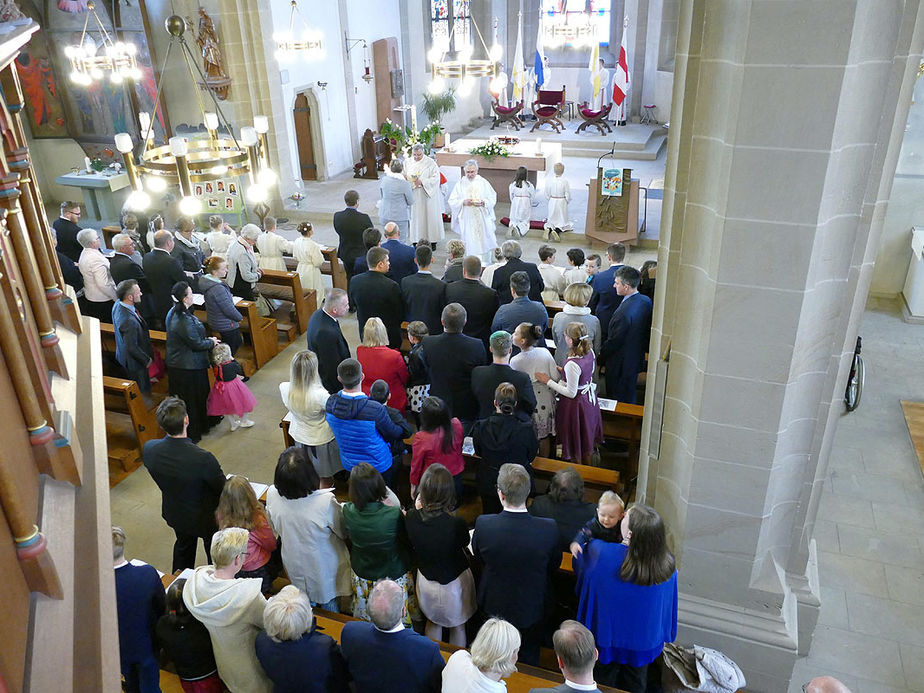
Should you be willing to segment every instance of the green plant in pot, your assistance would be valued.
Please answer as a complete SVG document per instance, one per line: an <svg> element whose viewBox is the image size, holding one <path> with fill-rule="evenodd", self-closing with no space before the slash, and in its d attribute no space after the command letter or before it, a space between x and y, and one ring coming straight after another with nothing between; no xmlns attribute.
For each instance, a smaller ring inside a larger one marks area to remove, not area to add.
<svg viewBox="0 0 924 693"><path fill-rule="evenodd" d="M433 141L433 145L437 147L444 146L443 128L438 124L443 116L453 111L456 106L456 102L454 94L454 89L450 88L445 91L437 94L424 93L422 109L432 125L435 125L440 129Z"/></svg>

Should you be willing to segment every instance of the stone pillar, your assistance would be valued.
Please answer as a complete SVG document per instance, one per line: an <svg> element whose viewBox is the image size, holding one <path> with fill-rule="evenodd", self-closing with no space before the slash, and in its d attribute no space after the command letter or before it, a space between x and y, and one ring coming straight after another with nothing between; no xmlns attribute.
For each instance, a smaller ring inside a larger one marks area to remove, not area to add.
<svg viewBox="0 0 924 693"><path fill-rule="evenodd" d="M292 188L293 171L292 156L285 137L288 119L292 118L292 104L282 104L278 65L274 57L274 45L272 41L272 15L262 4L243 0L219 0L219 12L220 30L227 71L232 80L228 101L232 106L237 128L253 124L253 115L266 115L271 123L268 138L270 164L280 177L280 181L270 189L269 206L281 213L283 206L281 195Z"/></svg>
<svg viewBox="0 0 924 693"><path fill-rule="evenodd" d="M681 599L678 642L716 647L737 661L747 675L749 691L786 691L795 657L807 654L817 618L819 589L813 536L814 522L859 321L865 301L924 37L921 3L874 0L686 0L681 4L658 276L648 381L653 384L667 367L663 422L645 421L638 496L661 511L679 562ZM655 387L648 387L646 411L654 411ZM670 347L669 366L654 359Z"/></svg>

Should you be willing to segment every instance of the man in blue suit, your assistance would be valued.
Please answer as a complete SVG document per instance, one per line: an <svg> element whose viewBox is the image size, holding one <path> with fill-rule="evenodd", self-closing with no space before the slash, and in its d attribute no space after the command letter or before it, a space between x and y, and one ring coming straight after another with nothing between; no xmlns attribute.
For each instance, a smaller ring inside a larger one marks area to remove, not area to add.
<svg viewBox="0 0 924 693"><path fill-rule="evenodd" d="M116 359L124 369L129 379L135 380L141 393L151 393L151 386L148 369L154 357L147 324L137 310L143 295L136 279L125 279L116 286L117 301L112 308L112 317L116 343Z"/></svg>
<svg viewBox="0 0 924 693"><path fill-rule="evenodd" d="M638 374L643 370L650 337L652 313L652 301L638 291L640 272L633 267L624 266L616 272L614 283L616 291L623 298L608 326L606 339L601 347L600 360L605 363L605 373L607 397L628 403L635 403Z"/></svg>
<svg viewBox="0 0 924 693"><path fill-rule="evenodd" d="M120 663L126 686L125 690L135 693L160 693L159 678L159 666L154 647L154 631L158 618L165 612L165 591L157 572L150 564L135 565L127 561L124 556L125 532L115 525L112 530L113 558L114 562Z"/></svg>
<svg viewBox="0 0 924 693"><path fill-rule="evenodd" d="M396 582L386 579L375 584L368 599L368 613L372 622L352 621L345 624L341 633L341 650L354 681L356 693L438 693L441 689L441 675L444 665L439 646L433 641L403 626L405 593Z"/></svg>
<svg viewBox="0 0 924 693"><path fill-rule="evenodd" d="M389 222L384 226L385 241L380 245L389 251L390 270L386 275L395 282L400 285L404 278L417 273L417 267L415 261L415 249L411 246L405 244L400 241L400 228L396 222Z"/></svg>
<svg viewBox="0 0 924 693"><path fill-rule="evenodd" d="M592 284L593 291L589 304L590 311L599 319L602 329L606 329L615 311L619 306L622 300L615 290L614 285L616 273L623 265L626 252L626 247L621 242L609 245L606 252L611 265L606 269L597 273Z"/></svg>
<svg viewBox="0 0 924 693"><path fill-rule="evenodd" d="M386 173L380 184L380 195L379 214L380 222L384 225L389 222L395 222L399 228L399 237L402 232L405 238L409 237L410 210L414 202L413 191L411 185L403 176L403 165L400 160L393 160L390 165L390 173Z"/></svg>

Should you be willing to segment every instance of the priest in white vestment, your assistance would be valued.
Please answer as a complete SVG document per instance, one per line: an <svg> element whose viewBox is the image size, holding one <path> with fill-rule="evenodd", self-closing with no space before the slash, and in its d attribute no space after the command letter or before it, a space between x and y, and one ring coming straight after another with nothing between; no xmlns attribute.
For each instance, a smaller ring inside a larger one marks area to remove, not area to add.
<svg viewBox="0 0 924 693"><path fill-rule="evenodd" d="M496 220L494 210L496 202L496 193L488 182L478 174L478 163L471 158L464 164L464 176L455 186L450 196L449 203L452 213L452 228L461 236L466 248L466 254L480 256L486 265L489 260L489 254L497 245L495 231Z"/></svg>
<svg viewBox="0 0 924 693"><path fill-rule="evenodd" d="M410 230L410 243L425 242L434 244L444 238L444 232L440 186L440 174L438 165L432 158L425 156L422 145L414 145L412 152L412 157L404 163L404 174L412 187L414 203L411 209Z"/></svg>

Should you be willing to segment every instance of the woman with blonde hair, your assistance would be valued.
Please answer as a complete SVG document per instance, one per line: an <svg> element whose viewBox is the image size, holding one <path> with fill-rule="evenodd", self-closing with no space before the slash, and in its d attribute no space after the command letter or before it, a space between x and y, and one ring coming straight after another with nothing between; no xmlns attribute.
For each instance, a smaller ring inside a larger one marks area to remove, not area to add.
<svg viewBox="0 0 924 693"><path fill-rule="evenodd" d="M225 482L216 511L216 519L219 529L238 527L248 530L249 534L245 560L240 570L235 576L241 578L260 578L262 582L262 591L265 595L271 590L273 579L277 576L270 570L269 561L277 546L277 540L269 524L264 507L258 500L249 481L244 476L232 476Z"/></svg>
<svg viewBox="0 0 924 693"><path fill-rule="evenodd" d="M451 655L442 673L442 693L465 693L469 691L506 691L506 685L501 679L507 678L516 671L516 664L521 643L521 636L517 629L507 621L497 618L490 618L482 625L471 647L471 651L459 650Z"/></svg>
<svg viewBox="0 0 924 693"><path fill-rule="evenodd" d="M290 381L280 383L279 388L282 401L289 411L290 424L289 433L294 441L306 449L324 485L331 485L333 475L342 470L339 451L334 434L326 420L326 405L329 395L321 382L318 372L318 359L315 353L309 350L302 350L294 356L290 364Z"/></svg>
<svg viewBox="0 0 924 693"><path fill-rule="evenodd" d="M581 322L571 322L565 329L565 342L568 349L568 356L563 367L564 381L554 382L548 373L536 372L536 379L559 395L556 413L557 440L562 446L563 458L576 463L589 464L596 445L603 441L602 419L593 378L595 370L595 357L586 328Z"/></svg>
<svg viewBox="0 0 924 693"><path fill-rule="evenodd" d="M564 334L566 326L573 322L579 322L583 324L588 334L595 354L599 352L607 326L601 326L598 318L592 314L588 305L593 292L593 287L585 282L568 284L563 293L563 297L566 304L561 312L557 313L552 321L551 329L554 342L556 346L555 359L558 366L563 366L568 356L568 350Z"/></svg>
<svg viewBox="0 0 924 693"><path fill-rule="evenodd" d="M312 239L313 229L311 222L300 222L297 228L300 235L292 244L292 254L298 263L296 270L299 275L301 285L303 290L314 290L319 300L324 294L324 287L322 279L321 268L324 262L324 257L321 250L321 246Z"/></svg>
<svg viewBox="0 0 924 693"><path fill-rule="evenodd" d="M372 384L377 380L383 380L388 384L390 393L387 405L403 412L407 406L406 386L409 378L409 373L403 357L400 352L388 347L389 341L386 327L379 317L371 317L366 321L363 331L363 343L356 348L356 357L363 369L362 391L369 396Z"/></svg>

